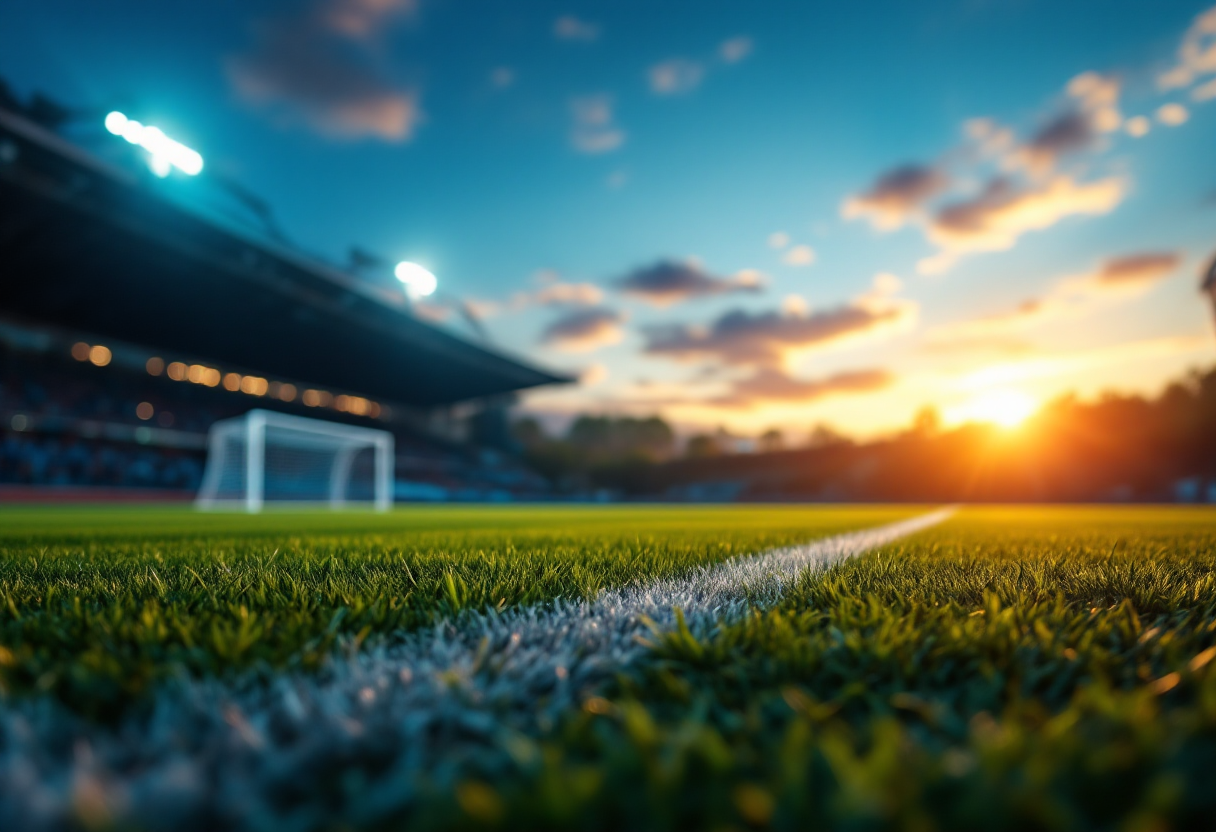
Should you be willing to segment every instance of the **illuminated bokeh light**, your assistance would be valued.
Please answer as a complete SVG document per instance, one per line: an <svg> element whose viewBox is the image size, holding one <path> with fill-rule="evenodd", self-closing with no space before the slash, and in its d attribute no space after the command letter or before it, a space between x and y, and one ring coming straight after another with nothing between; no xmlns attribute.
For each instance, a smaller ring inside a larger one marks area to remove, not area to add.
<svg viewBox="0 0 1216 832"><path fill-rule="evenodd" d="M258 396L263 396L267 393L269 385L266 379L254 376L246 376L241 379L240 388L241 392L251 395Z"/></svg>
<svg viewBox="0 0 1216 832"><path fill-rule="evenodd" d="M191 176L197 175L203 168L203 159L198 152L170 138L157 127L144 125L115 110L106 116L104 122L106 128L109 132L143 148L151 155L149 166L156 175L163 177L168 175L172 166Z"/></svg>
<svg viewBox="0 0 1216 832"><path fill-rule="evenodd" d="M403 284L410 297L426 297L432 295L437 289L437 277L424 267L416 263L402 261L397 264L394 271L395 275Z"/></svg>
<svg viewBox="0 0 1216 832"><path fill-rule="evenodd" d="M90 362L97 366L102 367L106 366L112 361L112 353L107 347L100 345L94 345L89 350L88 358Z"/></svg>
<svg viewBox="0 0 1216 832"><path fill-rule="evenodd" d="M377 419L386 417L387 411L377 402L362 397L344 394L336 396L328 391L310 388L302 391L293 383L267 380L261 377L233 372L224 373L219 369L200 364L189 364L175 361L167 364L163 358L154 355L145 362L146 371L153 376L166 375L174 381L187 381L209 387L222 387L227 391L260 397L269 397L287 403L299 402L308 407L331 407L340 412ZM94 361L94 350L105 351L96 354L108 363L109 350L104 347L92 347L82 341L72 346L72 356L81 362ZM154 411L152 404L148 404L148 415L139 417L146 420L155 416L162 425L172 424L173 416L166 411Z"/></svg>

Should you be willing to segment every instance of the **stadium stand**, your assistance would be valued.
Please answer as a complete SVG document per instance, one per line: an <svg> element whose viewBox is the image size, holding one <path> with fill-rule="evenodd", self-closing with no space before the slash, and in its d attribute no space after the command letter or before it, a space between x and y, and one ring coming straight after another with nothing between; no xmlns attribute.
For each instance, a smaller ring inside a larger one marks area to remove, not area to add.
<svg viewBox="0 0 1216 832"><path fill-rule="evenodd" d="M44 497L54 488L73 495L142 491L186 500L200 483L209 425L256 407L390 430L397 439L397 496L402 499L534 499L546 496L545 481L522 466L506 439L506 410L516 390L568 381L418 319L400 285L327 264L288 245L275 227L217 207L239 190L229 183L164 179L147 169L123 142L117 142L125 156L97 154L65 138L66 111L40 99L24 107L0 87L0 319L0 487L7 498Z"/></svg>

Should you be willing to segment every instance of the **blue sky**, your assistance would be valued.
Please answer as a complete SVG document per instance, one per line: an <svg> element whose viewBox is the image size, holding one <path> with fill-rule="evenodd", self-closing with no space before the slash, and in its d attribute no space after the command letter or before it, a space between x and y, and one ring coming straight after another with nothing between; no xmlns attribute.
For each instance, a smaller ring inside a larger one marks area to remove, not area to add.
<svg viewBox="0 0 1216 832"><path fill-rule="evenodd" d="M350 245L425 264L439 275L444 294L422 310L460 328L451 306L469 303L499 346L556 368L587 373L580 388L530 395L527 406L550 415L585 410L659 411L685 426L716 426L750 434L776 424L795 434L823 421L862 435L896 429L927 404L954 420L984 417L996 402L1039 402L1066 391L1153 390L1188 367L1212 363L1211 315L1195 291L1197 272L1216 244L1216 13L1210 2L949 0L934 2L522 2L454 0L327 0L293 3L209 2L169 7L146 1L0 0L0 73L21 94L38 89L75 106L124 109L201 150L210 170L232 176L269 201L293 240L338 261Z"/></svg>

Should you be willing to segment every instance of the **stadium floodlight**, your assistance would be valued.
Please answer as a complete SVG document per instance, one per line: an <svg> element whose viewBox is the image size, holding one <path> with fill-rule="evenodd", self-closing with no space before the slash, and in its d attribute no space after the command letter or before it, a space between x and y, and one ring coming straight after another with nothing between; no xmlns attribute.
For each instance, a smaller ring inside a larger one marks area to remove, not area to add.
<svg viewBox="0 0 1216 832"><path fill-rule="evenodd" d="M120 112L114 110L106 116L104 122L107 131L145 149L151 156L149 163L154 173L161 177L168 176L170 167L174 167L191 176L197 175L203 168L203 157L196 151L170 138L157 127L144 125Z"/></svg>
<svg viewBox="0 0 1216 832"><path fill-rule="evenodd" d="M438 282L436 276L424 267L415 263L403 261L397 264L394 271L395 275L403 284L408 295L412 298L426 297L431 295L436 291Z"/></svg>
<svg viewBox="0 0 1216 832"><path fill-rule="evenodd" d="M390 432L255 409L240 417L215 422L209 432L207 465L195 505L201 509L228 508L258 513L266 504L289 505L327 505L333 509L368 503L380 512L391 509L394 474L394 437Z"/></svg>

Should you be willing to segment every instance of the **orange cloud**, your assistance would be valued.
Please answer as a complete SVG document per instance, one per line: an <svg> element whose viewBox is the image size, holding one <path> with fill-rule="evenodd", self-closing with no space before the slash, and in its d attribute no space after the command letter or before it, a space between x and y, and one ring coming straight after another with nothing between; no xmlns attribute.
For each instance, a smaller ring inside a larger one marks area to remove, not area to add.
<svg viewBox="0 0 1216 832"><path fill-rule="evenodd" d="M1062 279L1044 298L1030 299L1008 311L937 327L929 335L930 344L971 344L1031 328L1056 317L1083 314L1091 309L1094 303L1117 297L1132 297L1174 273L1183 260L1174 252L1145 252L1111 258L1103 262L1092 272Z"/></svg>
<svg viewBox="0 0 1216 832"><path fill-rule="evenodd" d="M668 356L678 360L715 359L725 364L779 367L791 354L859 338L875 337L909 325L916 319L917 306L909 301L865 298L835 309L807 314L775 311L752 313L739 309L727 312L707 327L679 326L650 328L644 350L647 354Z"/></svg>
<svg viewBox="0 0 1216 832"><path fill-rule="evenodd" d="M809 245L797 245L790 249L784 256L781 261L787 265L800 266L807 266L813 264L816 258L814 250Z"/></svg>
<svg viewBox="0 0 1216 832"><path fill-rule="evenodd" d="M1096 286L1109 287L1141 286L1153 283L1167 277L1179 267L1182 258L1178 254L1171 252L1149 252L1118 257L1107 261L1091 276L1091 280Z"/></svg>
<svg viewBox="0 0 1216 832"><path fill-rule="evenodd" d="M751 407L770 402L792 402L805 403L833 395L870 393L892 386L895 376L886 370L877 369L843 372L823 379L807 380L792 377L774 368L761 368L751 377L734 382L731 391L725 395L709 401L714 404L737 407Z"/></svg>
<svg viewBox="0 0 1216 832"><path fill-rule="evenodd" d="M637 269L615 281L615 285L622 293L643 299L655 306L663 307L688 300L732 293L755 293L763 290L762 276L753 271L745 270L733 276L719 277L709 273L695 263L664 260L649 266Z"/></svg>
<svg viewBox="0 0 1216 832"><path fill-rule="evenodd" d="M1012 164L1020 165L1037 175L1044 175L1053 170L1061 156L1095 147L1100 134L1115 131L1123 124L1123 118L1118 106L1121 86L1117 78L1090 71L1076 77L1066 86L1070 102L1068 109L1052 118L1008 158Z"/></svg>
<svg viewBox="0 0 1216 832"><path fill-rule="evenodd" d="M591 309L574 311L560 317L551 323L543 332L540 340L542 344L554 347L564 351L577 352L586 352L619 342L623 336L621 325L625 319L621 313L607 308L599 307Z"/></svg>
<svg viewBox="0 0 1216 832"><path fill-rule="evenodd" d="M1190 119L1190 113L1184 105L1174 102L1162 105L1156 112L1157 120L1161 123L1168 126L1180 126Z"/></svg>
<svg viewBox="0 0 1216 832"><path fill-rule="evenodd" d="M471 300L466 302L466 306L475 317L482 319L502 314L518 313L537 306L593 306L600 303L604 297L604 292L599 287L589 283L565 283L558 279L533 292L516 292L505 301L483 300Z"/></svg>
<svg viewBox="0 0 1216 832"><path fill-rule="evenodd" d="M281 121L301 120L322 134L343 138L376 137L391 141L410 139L421 117L415 91L398 86L378 72L368 52L368 40L394 16L412 12L415 4L406 0L332 0L307 6L299 15L271 19L261 23L253 50L226 61L227 76L238 94L251 104L270 109Z"/></svg>
<svg viewBox="0 0 1216 832"><path fill-rule="evenodd" d="M1076 215L1096 215L1108 213L1121 202L1127 191L1125 179L1111 177L1081 184L1071 177L1061 175L1044 182L1027 186L1016 185L1011 180L1000 177L991 180L981 193L972 198L944 206L930 220L927 230L929 238L943 249L938 254L921 261L917 268L924 274L933 274L948 270L965 252L1009 250L1027 232L1049 228L1065 218Z"/></svg>
<svg viewBox="0 0 1216 832"><path fill-rule="evenodd" d="M1216 78L1213 79L1192 89L1191 95L1192 100L1196 102L1204 102L1209 100L1216 99Z"/></svg>
<svg viewBox="0 0 1216 832"><path fill-rule="evenodd" d="M847 199L840 210L845 219L867 218L875 228L882 230L893 230L899 228L918 214L926 203L943 192L949 185L949 178L935 167L917 164L908 164L893 169L880 176L868 190Z"/></svg>
<svg viewBox="0 0 1216 832"><path fill-rule="evenodd" d="M381 25L391 16L414 14L417 10L417 0L333 0L320 8L320 15L330 28L353 38L366 38L372 36Z"/></svg>
<svg viewBox="0 0 1216 832"><path fill-rule="evenodd" d="M1198 15L1187 31L1179 48L1177 65L1159 77L1159 85L1164 91L1188 86L1203 75L1216 73L1216 5L1210 9Z"/></svg>

